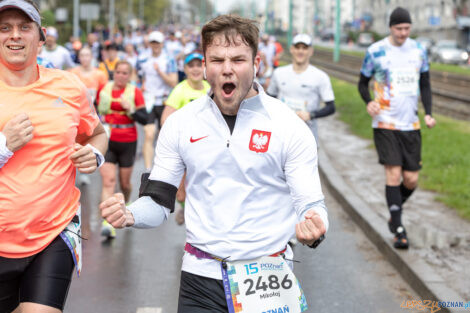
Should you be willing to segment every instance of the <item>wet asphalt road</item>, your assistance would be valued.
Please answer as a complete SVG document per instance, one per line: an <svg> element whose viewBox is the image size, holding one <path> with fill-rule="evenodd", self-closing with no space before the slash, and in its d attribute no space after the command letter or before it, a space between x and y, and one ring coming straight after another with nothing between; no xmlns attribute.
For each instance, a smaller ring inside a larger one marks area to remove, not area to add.
<svg viewBox="0 0 470 313"><path fill-rule="evenodd" d="M82 185L82 206L83 234L88 240L84 242L82 276L78 279L74 277L64 312L71 313L93 312L98 313L176 313L181 262L185 237L185 227L176 225L173 214L166 223L157 229L145 230L126 229L118 231L116 240L107 241L100 237L100 228L101 220L97 209L101 190L101 177L96 173L90 176L92 183L88 185ZM301 283L309 304L308 312L337 313L341 312L362 313L380 313L413 312L399 307L406 299L419 299L416 295L342 210L339 205L324 188L330 221L330 229L324 242L315 250L299 245L295 247L295 259L301 262L296 264L294 271ZM135 190L132 199L136 199L138 187L140 183L140 174L143 170L142 160L138 158L132 179Z"/></svg>

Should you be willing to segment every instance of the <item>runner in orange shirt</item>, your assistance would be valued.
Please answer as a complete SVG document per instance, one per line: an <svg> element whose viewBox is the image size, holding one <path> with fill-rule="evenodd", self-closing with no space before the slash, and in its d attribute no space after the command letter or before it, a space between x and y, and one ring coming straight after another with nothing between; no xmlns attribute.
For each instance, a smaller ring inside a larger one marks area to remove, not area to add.
<svg viewBox="0 0 470 313"><path fill-rule="evenodd" d="M2 0L0 4L0 133L0 312L28 312L57 313L63 310L74 267L80 272L81 259L79 190L74 186L76 170L83 173L92 173L101 161L107 144L106 136L87 94L86 88L74 74L38 66L36 60L38 47L42 45L45 38L38 9L32 0Z"/></svg>
<svg viewBox="0 0 470 313"><path fill-rule="evenodd" d="M92 66L93 58L91 49L87 46L80 49L78 57L80 62L80 65L69 70L71 72L78 76L79 79L84 83L87 88L88 92L92 99L92 104L96 98L98 90L102 88L108 81L106 74L96 68ZM86 184L90 184L91 180L89 176L84 174L78 173L76 180L77 185Z"/></svg>
<svg viewBox="0 0 470 313"><path fill-rule="evenodd" d="M78 76L80 80L84 83L87 88L89 93L92 97L93 101L96 99L97 91L105 86L104 85L109 81L108 80L105 74L101 71L93 67L92 63L93 59L92 52L90 48L86 46L81 49L78 56L79 57L80 65L70 70L70 71Z"/></svg>

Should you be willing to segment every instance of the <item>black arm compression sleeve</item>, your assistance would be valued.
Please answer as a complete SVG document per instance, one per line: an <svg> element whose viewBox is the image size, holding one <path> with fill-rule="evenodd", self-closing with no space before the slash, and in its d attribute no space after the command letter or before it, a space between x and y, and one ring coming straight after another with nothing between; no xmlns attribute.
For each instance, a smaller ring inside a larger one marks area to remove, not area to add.
<svg viewBox="0 0 470 313"><path fill-rule="evenodd" d="M139 197L146 196L150 196L156 203L161 205L167 208L172 212L174 211L174 207L176 196L177 191L177 187L167 183L161 181L149 180L150 173L144 173L141 177L141 184L139 190Z"/></svg>
<svg viewBox="0 0 470 313"><path fill-rule="evenodd" d="M420 79L419 84L421 96L421 100L423 104L426 116L427 115L431 115L432 113L432 97L429 71L427 71L420 74Z"/></svg>
<svg viewBox="0 0 470 313"><path fill-rule="evenodd" d="M146 124L148 119L148 115L146 109L144 108L142 108L135 111L135 112L131 114L132 119L135 121L136 121L141 124Z"/></svg>
<svg viewBox="0 0 470 313"><path fill-rule="evenodd" d="M358 85L358 89L362 99L364 100L367 105L372 99L370 95L369 88L369 82L371 78L366 76L361 73L360 78Z"/></svg>
<svg viewBox="0 0 470 313"><path fill-rule="evenodd" d="M313 112L312 111L311 117L314 118L318 118L325 117L329 115L332 115L335 111L335 107L334 100L326 102L325 101L325 106L322 108Z"/></svg>

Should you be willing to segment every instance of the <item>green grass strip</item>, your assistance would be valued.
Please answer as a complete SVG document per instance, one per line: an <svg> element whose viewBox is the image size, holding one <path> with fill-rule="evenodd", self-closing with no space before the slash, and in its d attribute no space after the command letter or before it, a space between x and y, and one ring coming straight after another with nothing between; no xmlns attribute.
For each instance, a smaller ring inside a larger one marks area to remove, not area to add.
<svg viewBox="0 0 470 313"><path fill-rule="evenodd" d="M463 75L470 76L470 68L464 68L460 66L452 64L430 63L430 69L434 71L438 71L451 73Z"/></svg>
<svg viewBox="0 0 470 313"><path fill-rule="evenodd" d="M454 208L463 217L470 219L470 123L463 121L459 121L437 114L433 114L438 124L432 129L427 129L420 113L421 123L423 168L420 172L420 188L435 191L439 194L437 199L448 206ZM367 114L365 105L360 96L355 85L332 78L332 83L335 95L335 102L340 119L349 125L351 132L363 138L372 139L371 117Z"/></svg>

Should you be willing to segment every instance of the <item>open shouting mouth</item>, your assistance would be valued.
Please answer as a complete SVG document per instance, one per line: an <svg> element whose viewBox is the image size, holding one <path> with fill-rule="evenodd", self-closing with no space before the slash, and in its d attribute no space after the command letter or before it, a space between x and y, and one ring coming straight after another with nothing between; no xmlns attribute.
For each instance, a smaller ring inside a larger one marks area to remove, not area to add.
<svg viewBox="0 0 470 313"><path fill-rule="evenodd" d="M226 98L228 98L232 96L236 88L236 85L234 83L228 82L230 83L224 83L222 86L223 96Z"/></svg>

